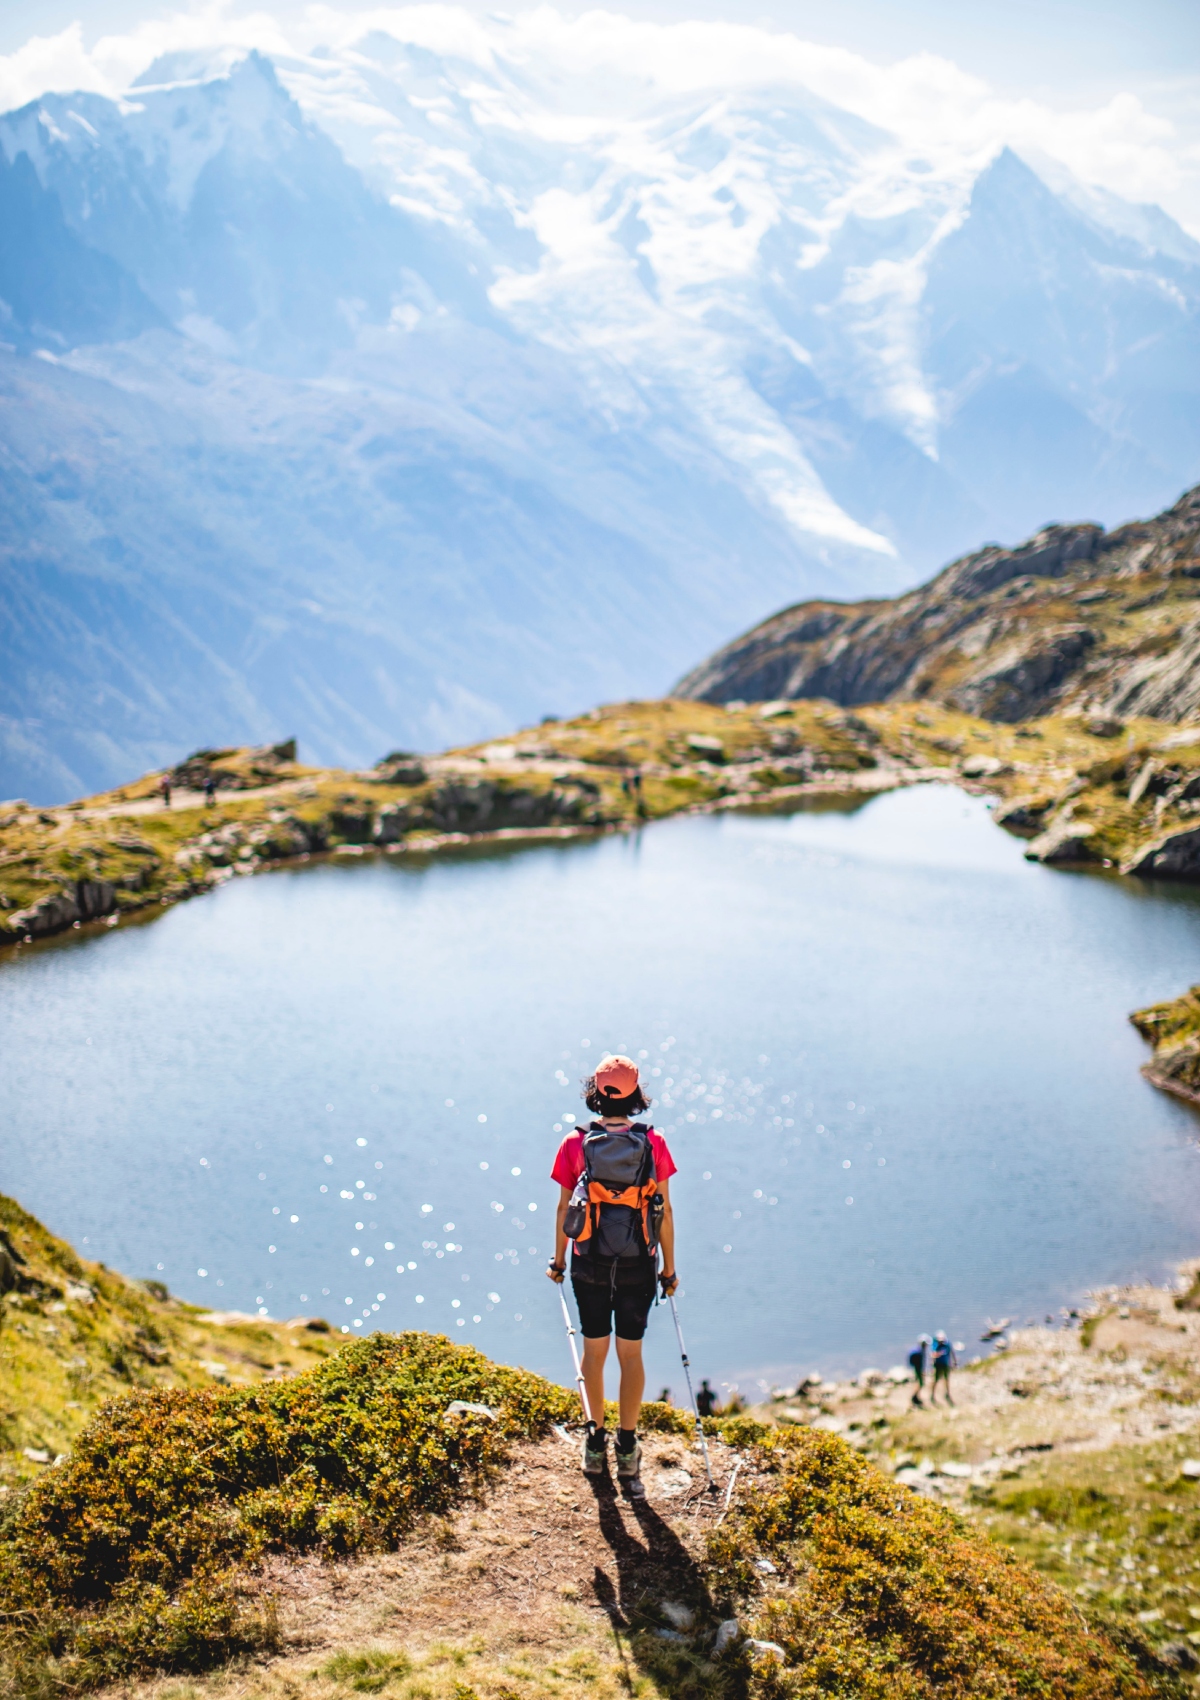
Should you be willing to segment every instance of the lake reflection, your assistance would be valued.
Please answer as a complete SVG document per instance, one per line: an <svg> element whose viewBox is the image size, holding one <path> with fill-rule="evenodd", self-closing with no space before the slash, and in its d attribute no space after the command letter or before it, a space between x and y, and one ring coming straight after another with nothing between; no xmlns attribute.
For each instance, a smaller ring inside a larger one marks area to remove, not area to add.
<svg viewBox="0 0 1200 1700"><path fill-rule="evenodd" d="M898 1362L917 1330L943 1326L972 1343L986 1314L1043 1315L1093 1285L1165 1269L1200 1246L1200 1121L1140 1079L1146 1049L1126 1021L1134 1006L1173 994L1198 977L1200 909L1196 894L1033 868L978 801L942 786L884 795L855 813L680 818L631 837L416 862L327 863L240 881L147 925L23 953L0 968L0 1037L9 1130L0 1185L89 1254L134 1275L156 1275L189 1300L280 1315L320 1311L347 1328L428 1326L566 1380L570 1371L556 1295L544 1278L556 1197L546 1175L562 1128L579 1109L578 1081L604 1048L643 1054L662 1127L676 1156L683 1317L696 1370L747 1389L809 1370ZM665 1313L651 1320L651 1382L684 1390Z"/></svg>

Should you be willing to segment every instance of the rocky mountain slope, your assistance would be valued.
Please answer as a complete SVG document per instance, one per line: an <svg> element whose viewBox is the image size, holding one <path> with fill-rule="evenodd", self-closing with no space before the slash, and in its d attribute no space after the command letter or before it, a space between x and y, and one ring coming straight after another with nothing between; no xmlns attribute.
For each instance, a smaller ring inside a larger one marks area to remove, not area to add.
<svg viewBox="0 0 1200 1700"><path fill-rule="evenodd" d="M993 721L1013 723L1078 707L1103 717L1141 715L1177 722L1200 713L1200 492L1197 486L1161 515L1107 532L1098 524L1051 525L1014 550L990 545L951 564L927 584L895 600L849 603L809 601L784 610L717 652L678 683L677 695L704 700L826 698L845 706L900 700L938 703Z"/></svg>

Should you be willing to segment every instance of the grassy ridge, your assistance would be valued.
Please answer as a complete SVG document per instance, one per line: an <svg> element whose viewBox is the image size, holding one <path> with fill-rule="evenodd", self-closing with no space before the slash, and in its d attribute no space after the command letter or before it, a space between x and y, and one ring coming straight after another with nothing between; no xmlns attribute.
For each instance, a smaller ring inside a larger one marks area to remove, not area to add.
<svg viewBox="0 0 1200 1700"><path fill-rule="evenodd" d="M503 1465L508 1443L574 1414L575 1395L526 1372L503 1368L440 1337L412 1333L355 1341L303 1376L254 1388L138 1391L108 1404L82 1433L73 1454L8 1503L0 1537L0 1638L4 1692L20 1700L79 1691L145 1670L199 1671L238 1654L270 1652L278 1636L269 1601L249 1585L253 1566L269 1553L339 1555L390 1548L420 1534L421 1521L479 1492ZM725 1441L749 1448L757 1483L713 1533L700 1566L702 1621L688 1644L668 1644L651 1630L636 1635L638 1662L660 1693L681 1696L903 1697L1036 1695L1127 1700L1154 1692L1131 1653L1088 1624L1065 1594L946 1510L912 1494L831 1434L770 1429L736 1417L722 1425ZM708 1649L717 1621L733 1612L776 1652L747 1643L717 1662ZM681 1413L650 1408L650 1423L672 1430L687 1426ZM364 1665L353 1686L383 1686L391 1677ZM448 1409L454 1400L491 1406L496 1416Z"/></svg>
<svg viewBox="0 0 1200 1700"><path fill-rule="evenodd" d="M476 1351L431 1335L409 1334L355 1341L322 1365L289 1381L242 1390L148 1390L109 1403L84 1431L71 1457L42 1475L11 1507L0 1552L0 1640L11 1694L84 1689L141 1669L193 1670L273 1644L270 1608L247 1603L239 1583L247 1568L270 1552L345 1554L394 1546L419 1516L442 1511L481 1486L503 1458L507 1439L539 1432L574 1407L566 1391L527 1373L495 1366ZM493 1406L498 1417L446 1410L455 1399Z"/></svg>

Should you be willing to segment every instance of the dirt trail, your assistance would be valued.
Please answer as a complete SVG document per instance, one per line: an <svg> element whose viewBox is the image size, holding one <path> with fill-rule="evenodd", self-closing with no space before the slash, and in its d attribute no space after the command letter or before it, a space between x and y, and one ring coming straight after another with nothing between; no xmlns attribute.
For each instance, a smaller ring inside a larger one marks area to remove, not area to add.
<svg viewBox="0 0 1200 1700"><path fill-rule="evenodd" d="M439 1638L482 1637L492 1643L518 1634L524 1644L552 1644L560 1635L564 1602L575 1602L602 1627L628 1628L643 1608L669 1600L695 1609L698 1617L712 1612L695 1559L705 1536L719 1516L736 1453L716 1441L710 1448L719 1492L709 1493L699 1454L675 1437L648 1436L644 1457L645 1502L632 1501L619 1490L614 1473L586 1478L579 1468L579 1439L555 1433L543 1441L516 1447L511 1464L483 1504L467 1507L444 1521L433 1540L427 1531L399 1551L350 1565L329 1566L316 1559L275 1567L263 1583L279 1600L285 1644L308 1655L363 1641L386 1618L401 1627L408 1648Z"/></svg>
<svg viewBox="0 0 1200 1700"><path fill-rule="evenodd" d="M349 1700L350 1694L386 1691L395 1700L620 1700L620 1696L658 1694L631 1632L655 1624L664 1649L673 1638L661 1606L687 1607L699 1623L718 1617L696 1564L706 1536L722 1513L728 1481L740 1456L735 1492L754 1491L749 1459L718 1441L708 1442L717 1492L708 1491L702 1459L689 1441L650 1434L644 1443L645 1502L632 1501L620 1491L613 1471L592 1479L580 1471L580 1438L557 1430L540 1442L516 1444L507 1467L481 1501L419 1528L399 1551L333 1564L314 1557L269 1562L253 1585L277 1606L281 1643L276 1655L187 1680L159 1678L108 1691L139 1700L297 1700Z"/></svg>

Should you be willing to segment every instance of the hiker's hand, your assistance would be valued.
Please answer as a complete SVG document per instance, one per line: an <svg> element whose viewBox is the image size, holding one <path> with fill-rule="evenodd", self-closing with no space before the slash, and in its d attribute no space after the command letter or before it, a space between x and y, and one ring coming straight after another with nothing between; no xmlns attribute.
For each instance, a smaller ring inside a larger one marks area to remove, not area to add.
<svg viewBox="0 0 1200 1700"><path fill-rule="evenodd" d="M557 1284L563 1284L565 1277L565 1265L558 1265L552 1262L547 1267L547 1277Z"/></svg>
<svg viewBox="0 0 1200 1700"><path fill-rule="evenodd" d="M669 1298L675 1293L678 1287L678 1276L673 1272L668 1273L664 1271L658 1276L663 1298Z"/></svg>

